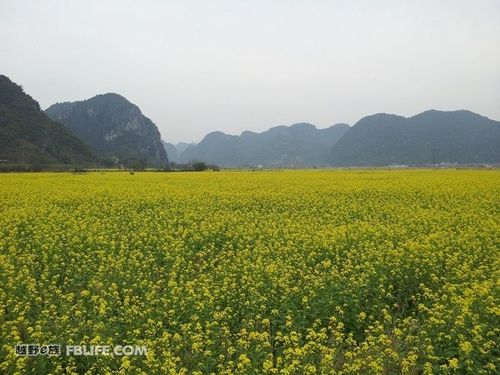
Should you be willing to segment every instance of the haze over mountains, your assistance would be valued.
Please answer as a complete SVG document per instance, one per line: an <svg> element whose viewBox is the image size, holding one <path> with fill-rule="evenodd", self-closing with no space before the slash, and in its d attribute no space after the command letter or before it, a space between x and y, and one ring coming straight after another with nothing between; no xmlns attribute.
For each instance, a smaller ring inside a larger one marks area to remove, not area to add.
<svg viewBox="0 0 500 375"><path fill-rule="evenodd" d="M193 146L197 144L193 143L181 142L175 144L169 143L162 140L163 145L166 152L168 156L169 161L177 163L181 163L180 157L181 155L184 151L186 149L190 146Z"/></svg>
<svg viewBox="0 0 500 375"><path fill-rule="evenodd" d="M268 168L280 167L285 168L294 168L320 166L328 166L331 147L350 127L345 124L338 124L326 129L317 129L313 124L300 123L289 126L277 126L261 133L246 131L239 136L229 135L219 132L209 133L199 144L190 146L180 155L180 161L185 162L192 160L199 160L225 167L251 167L262 166Z"/></svg>
<svg viewBox="0 0 500 375"><path fill-rule="evenodd" d="M406 117L381 113L365 117L351 127L345 124L338 124L326 129L318 129L312 124L296 124L289 127L283 126L274 127L262 133L244 132L239 136L216 132L209 133L199 144L189 146L183 153L170 144L166 145L179 161L185 163L191 160L200 160L223 167L236 168L255 167L260 166L268 168L332 167L406 165L411 166L428 166L434 164L452 164L467 165L500 163L500 123L469 111L444 111L430 110L412 117Z"/></svg>
<svg viewBox="0 0 500 375"><path fill-rule="evenodd" d="M383 113L365 117L351 127L344 124L338 124L326 129L318 129L310 124L296 124L289 127L279 126L262 133L244 132L239 136L228 135L221 132L214 132L207 135L199 144L188 147L178 158L183 162L191 160L200 160L226 167L236 168L257 166L286 168L309 167L360 167L400 165L417 166L429 166L433 164L450 164L467 165L500 163L500 123L469 111L444 111L430 110L409 118Z"/></svg>
<svg viewBox="0 0 500 375"><path fill-rule="evenodd" d="M137 168L176 168L170 161L183 164L198 161L229 168L291 168L407 165L412 166L428 166L434 163L451 163L463 165L500 164L500 123L466 110L446 112L430 110L409 118L388 114L377 114L365 117L351 127L345 124L337 124L325 129L319 129L309 123L300 123L289 126L277 126L260 133L245 131L238 135L229 135L219 131L208 133L199 144L180 143L176 145L163 141L155 124L141 113L139 108L120 95L111 93L96 96L83 101L59 103L50 106L44 113L36 102L17 85L4 76L0 76L0 164L103 166Z"/></svg>

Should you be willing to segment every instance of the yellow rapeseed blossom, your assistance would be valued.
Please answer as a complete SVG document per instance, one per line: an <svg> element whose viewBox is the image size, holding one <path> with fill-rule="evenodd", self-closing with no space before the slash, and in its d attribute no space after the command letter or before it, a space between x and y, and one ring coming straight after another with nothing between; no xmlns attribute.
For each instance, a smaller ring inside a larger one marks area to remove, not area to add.
<svg viewBox="0 0 500 375"><path fill-rule="evenodd" d="M263 373L267 374L450 373L496 374L500 365L498 358L500 301L500 173L495 170L397 170L224 171L216 173L165 173L145 172L2 174L0 180L0 373L63 374L97 373L150 374ZM17 343L76 345L144 345L149 349L145 356L16 356L14 348Z"/></svg>

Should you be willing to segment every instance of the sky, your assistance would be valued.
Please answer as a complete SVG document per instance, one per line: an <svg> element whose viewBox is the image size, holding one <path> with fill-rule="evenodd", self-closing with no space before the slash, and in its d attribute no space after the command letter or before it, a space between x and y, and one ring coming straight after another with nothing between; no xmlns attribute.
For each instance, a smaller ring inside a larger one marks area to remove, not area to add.
<svg viewBox="0 0 500 375"><path fill-rule="evenodd" d="M19 84L45 108L56 102L82 100L106 92L119 93L138 106L158 127L164 139L169 142L190 141L198 142L209 132L217 130L239 135L243 130L262 131L274 126L308 121L322 128L341 122L353 124L364 116L381 112L411 116L429 109L452 110L467 109L500 121L500 0L252 0L186 0L142 1L110 0L52 1L0 0L0 72Z"/></svg>

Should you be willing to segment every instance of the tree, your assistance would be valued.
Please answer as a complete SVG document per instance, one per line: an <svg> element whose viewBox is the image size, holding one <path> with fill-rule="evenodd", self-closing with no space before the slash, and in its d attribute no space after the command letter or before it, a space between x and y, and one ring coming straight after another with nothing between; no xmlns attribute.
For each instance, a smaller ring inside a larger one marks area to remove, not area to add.
<svg viewBox="0 0 500 375"><path fill-rule="evenodd" d="M192 163L193 170L198 171L204 171L208 169L208 168L205 162L200 161L196 161Z"/></svg>

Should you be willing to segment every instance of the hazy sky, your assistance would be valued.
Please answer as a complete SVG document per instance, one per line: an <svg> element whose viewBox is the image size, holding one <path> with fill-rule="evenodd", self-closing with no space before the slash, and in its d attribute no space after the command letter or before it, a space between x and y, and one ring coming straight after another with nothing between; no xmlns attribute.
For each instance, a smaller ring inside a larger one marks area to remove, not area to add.
<svg viewBox="0 0 500 375"><path fill-rule="evenodd" d="M382 112L412 115L428 109L469 109L500 121L500 0L361 0L357 1L285 0L217 0L113 1L109 0L49 1L0 0L0 72L18 83L45 108L56 102L86 99L99 93L118 92L139 106L145 115L154 121L167 141L199 141L208 131L219 130L237 135L246 129L260 131L276 125L309 122L323 128L338 122L354 123L365 115Z"/></svg>

